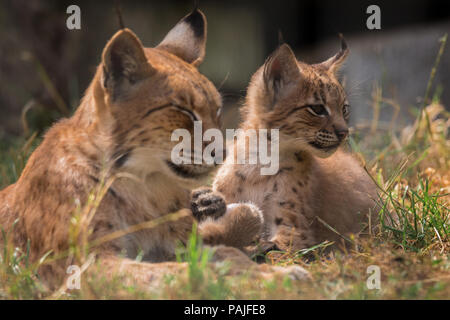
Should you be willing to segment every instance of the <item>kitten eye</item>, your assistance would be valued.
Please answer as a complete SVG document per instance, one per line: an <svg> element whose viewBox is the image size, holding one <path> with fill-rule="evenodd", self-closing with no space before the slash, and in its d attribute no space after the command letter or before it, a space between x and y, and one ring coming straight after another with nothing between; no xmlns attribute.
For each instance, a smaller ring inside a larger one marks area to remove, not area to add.
<svg viewBox="0 0 450 320"><path fill-rule="evenodd" d="M343 116L346 117L349 115L350 110L350 106L348 104L344 104L342 111L343 112Z"/></svg>
<svg viewBox="0 0 450 320"><path fill-rule="evenodd" d="M324 105L310 105L312 106L308 106L307 109L310 113L316 116L323 117L327 116L328 115L328 111L326 109Z"/></svg>

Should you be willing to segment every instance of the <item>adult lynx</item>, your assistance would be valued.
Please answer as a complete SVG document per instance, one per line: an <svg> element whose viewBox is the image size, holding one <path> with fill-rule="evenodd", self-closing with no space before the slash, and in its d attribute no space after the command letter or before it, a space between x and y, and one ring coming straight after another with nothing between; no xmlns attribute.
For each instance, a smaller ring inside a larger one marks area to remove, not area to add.
<svg viewBox="0 0 450 320"><path fill-rule="evenodd" d="M192 186L199 185L215 166L206 164L178 165L171 162L171 151L175 143L170 140L172 131L179 128L193 129L193 121L201 120L205 129L219 127L221 98L213 84L196 69L205 56L206 20L201 11L195 10L179 22L156 48L144 48L134 33L127 29L117 32L107 44L103 52L102 61L78 109L71 118L60 121L49 130L41 144L31 156L19 180L0 193L0 226L9 232L14 245L24 248L30 243L30 261L36 261L50 250L56 257L68 251L71 219L78 203L87 203L89 193L103 179L124 172L136 179L122 178L115 180L102 200L92 220L89 241L94 241L110 234L181 210L184 214L181 218L156 225L152 228L135 231L103 243L97 249L100 266L106 275L119 271L130 275L144 284L167 273L183 271L185 265L173 262L161 262L174 259L176 242L186 242L191 231L194 217L190 208ZM237 210L230 210L219 217L204 219L199 223L199 232L208 243L244 246L260 231L261 219L257 210L242 204ZM70 258L65 261L41 268L40 275L51 284L55 284L60 276L65 274L65 267L73 262ZM216 254L226 259L225 252L249 265L251 261L237 249L221 246ZM133 261L142 251L145 262ZM240 228L246 224L253 227L242 233ZM103 168L108 168L106 177L102 177Z"/></svg>

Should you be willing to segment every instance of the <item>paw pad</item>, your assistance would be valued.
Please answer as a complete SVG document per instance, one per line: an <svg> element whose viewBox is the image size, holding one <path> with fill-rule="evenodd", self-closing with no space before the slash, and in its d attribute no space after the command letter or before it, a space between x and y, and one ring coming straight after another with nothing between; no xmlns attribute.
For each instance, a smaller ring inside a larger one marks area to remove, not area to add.
<svg viewBox="0 0 450 320"><path fill-rule="evenodd" d="M222 196L218 193L213 192L211 189L205 189L196 190L192 192L191 205L191 209L194 216L198 221L202 221L209 217L215 219L217 219L224 215L226 211L226 205L225 201Z"/></svg>

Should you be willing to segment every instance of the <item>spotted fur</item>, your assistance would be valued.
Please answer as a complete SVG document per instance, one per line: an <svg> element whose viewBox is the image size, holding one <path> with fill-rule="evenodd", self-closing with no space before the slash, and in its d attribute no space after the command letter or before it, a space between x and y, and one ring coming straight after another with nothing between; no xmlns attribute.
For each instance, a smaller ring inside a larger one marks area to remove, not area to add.
<svg viewBox="0 0 450 320"><path fill-rule="evenodd" d="M213 188L222 192L227 202L244 201L252 201L262 210L265 222L261 240L271 242L280 249L297 251L317 244L325 240L338 241L341 237L324 224L329 225L342 235L360 232L366 224L368 214L374 212L376 187L361 166L351 155L339 149L348 136L348 103L345 92L337 78L336 72L348 54L347 46L344 41L341 51L333 57L323 63L310 65L297 60L289 46L285 44L280 46L254 75L250 83L243 112L244 121L241 129L279 129L280 160L278 173L269 177L260 175L261 164L251 165L243 165L233 164L229 158L216 175ZM244 141L238 141L236 148L241 148L245 145ZM241 192L235 193L236 184L241 186Z"/></svg>
<svg viewBox="0 0 450 320"><path fill-rule="evenodd" d="M182 218L157 225L153 228L140 230L107 242L97 248L102 274L107 276L119 270L144 283L184 269L184 264L165 262L174 258L175 248L179 242L186 243L194 220L190 207L191 188L202 184L215 165L177 165L171 162L171 152L175 143L170 138L174 129L183 128L193 132L193 121L202 120L203 130L220 127L221 98L213 84L197 70L197 65L203 60L206 37L206 19L200 11L196 10L176 24L158 47L145 49L134 33L127 29L117 32L105 47L100 65L78 109L72 117L60 121L48 131L42 143L31 156L19 180L0 193L0 225L5 230L11 230L12 240L15 245L24 249L29 241L31 254L30 261L36 261L49 251L57 255L67 253L71 218L78 205L87 202L89 193L103 180L107 180L114 175L122 175L111 186L98 207L90 225L92 232L89 236L90 241L144 222L162 217L179 210L184 214ZM199 224L199 233L211 244L241 244L248 240L249 232L239 239L240 227L226 216L222 219L210 218ZM65 273L64 266L74 262L70 255L67 261L41 268L40 275L51 284ZM254 213L243 210L235 213L237 218L247 215L254 220ZM133 261L141 251L146 262ZM251 265L251 261L247 258L243 263ZM226 252L233 252L231 247Z"/></svg>

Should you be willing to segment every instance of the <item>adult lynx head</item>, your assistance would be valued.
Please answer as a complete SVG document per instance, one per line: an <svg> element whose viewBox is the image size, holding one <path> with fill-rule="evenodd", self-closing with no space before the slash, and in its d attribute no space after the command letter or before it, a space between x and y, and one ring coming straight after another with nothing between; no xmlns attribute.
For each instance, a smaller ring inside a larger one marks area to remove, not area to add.
<svg viewBox="0 0 450 320"><path fill-rule="evenodd" d="M206 164L190 165L175 165L171 160L171 149L179 142L171 140L171 134L176 129L183 128L193 132L194 121L202 120L203 130L220 127L221 98L213 84L196 69L205 56L206 32L206 18L198 9L184 18L171 30L156 48L144 48L141 42L133 32L127 29L117 32L107 44L102 55L102 61L92 85L92 95L87 94L85 100L95 99L96 123L110 140L109 159L114 162L114 168L128 170L138 174L144 174L157 171L182 179L194 180L204 176L215 166Z"/></svg>
<svg viewBox="0 0 450 320"><path fill-rule="evenodd" d="M261 128L278 128L280 132L280 141L295 148L308 151L320 157L326 157L332 154L348 135L348 129L347 122L349 114L349 105L344 91L335 74L349 53L346 44L342 39L342 48L337 54L324 62L311 65L298 61L290 48L287 44L281 45L266 61L253 77L248 90L246 112L247 123L256 123Z"/></svg>

